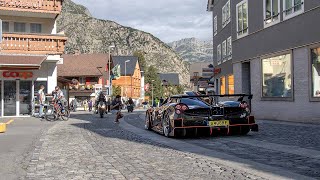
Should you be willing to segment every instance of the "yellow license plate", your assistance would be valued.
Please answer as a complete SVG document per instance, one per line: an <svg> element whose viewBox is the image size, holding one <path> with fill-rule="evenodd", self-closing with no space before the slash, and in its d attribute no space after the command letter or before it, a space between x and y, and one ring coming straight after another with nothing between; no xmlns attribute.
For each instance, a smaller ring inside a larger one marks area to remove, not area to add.
<svg viewBox="0 0 320 180"><path fill-rule="evenodd" d="M218 121L209 121L209 126L212 127L228 126L230 125L229 122L229 120L222 120Z"/></svg>

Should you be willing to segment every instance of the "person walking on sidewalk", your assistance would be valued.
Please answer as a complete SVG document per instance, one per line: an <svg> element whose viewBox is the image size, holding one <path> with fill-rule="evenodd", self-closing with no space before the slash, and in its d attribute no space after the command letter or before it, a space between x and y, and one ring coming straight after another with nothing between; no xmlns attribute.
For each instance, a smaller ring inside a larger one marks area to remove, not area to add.
<svg viewBox="0 0 320 180"><path fill-rule="evenodd" d="M93 111L92 110L93 103L91 99L88 101L89 112Z"/></svg>
<svg viewBox="0 0 320 180"><path fill-rule="evenodd" d="M118 94L111 104L112 113L117 115L116 116L116 117L114 122L117 123L119 123L119 118L120 120L123 116L121 112L122 106L121 96L119 95Z"/></svg>
<svg viewBox="0 0 320 180"><path fill-rule="evenodd" d="M84 111L87 111L88 107L88 103L86 98L83 102Z"/></svg>
<svg viewBox="0 0 320 180"><path fill-rule="evenodd" d="M45 88L44 85L40 85L40 88L38 92L39 98L38 97L40 107L39 110L39 117L42 118L44 117L44 111L43 113L44 107L44 105L46 98L44 91Z"/></svg>

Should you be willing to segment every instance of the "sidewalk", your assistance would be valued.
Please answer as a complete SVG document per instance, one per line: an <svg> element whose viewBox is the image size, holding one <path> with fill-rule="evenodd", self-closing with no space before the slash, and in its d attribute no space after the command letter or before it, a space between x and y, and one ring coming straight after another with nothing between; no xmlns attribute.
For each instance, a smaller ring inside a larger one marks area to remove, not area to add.
<svg viewBox="0 0 320 180"><path fill-rule="evenodd" d="M18 179L26 174L25 170L32 155L30 154L37 145L36 143L42 135L47 129L55 124L44 121L43 122L36 118L26 117L27 118L4 118L0 120L2 122L6 122L12 119L15 120L9 125L7 125L7 131L0 134L0 179L4 179L8 180L13 179Z"/></svg>

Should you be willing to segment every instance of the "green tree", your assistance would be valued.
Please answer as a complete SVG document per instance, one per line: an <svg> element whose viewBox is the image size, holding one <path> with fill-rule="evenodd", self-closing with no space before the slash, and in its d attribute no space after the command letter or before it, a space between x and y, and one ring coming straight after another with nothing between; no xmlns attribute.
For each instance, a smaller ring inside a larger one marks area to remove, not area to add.
<svg viewBox="0 0 320 180"><path fill-rule="evenodd" d="M177 88L177 92L180 94L182 94L184 91L184 87L181 85L179 85L175 88Z"/></svg>
<svg viewBox="0 0 320 180"><path fill-rule="evenodd" d="M163 97L163 89L161 80L159 76L158 70L153 66L149 66L151 67L146 68L145 73L145 83L148 84L148 83L150 84L150 88L148 92L145 94L151 98L152 96L152 91L151 89L153 85L153 90L154 98L159 97L157 98Z"/></svg>
<svg viewBox="0 0 320 180"><path fill-rule="evenodd" d="M114 97L118 95L121 95L121 87L119 86L112 85L112 96Z"/></svg>
<svg viewBox="0 0 320 180"><path fill-rule="evenodd" d="M136 57L138 57L139 62L140 66L141 69L145 71L146 69L146 61L144 56L145 54L145 52L141 51L136 51L132 54Z"/></svg>

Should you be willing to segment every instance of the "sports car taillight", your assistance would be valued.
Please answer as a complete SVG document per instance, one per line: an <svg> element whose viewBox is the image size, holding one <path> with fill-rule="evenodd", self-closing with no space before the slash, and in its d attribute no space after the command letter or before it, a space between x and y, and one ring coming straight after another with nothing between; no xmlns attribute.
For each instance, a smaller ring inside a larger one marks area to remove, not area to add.
<svg viewBox="0 0 320 180"><path fill-rule="evenodd" d="M180 115L180 114L189 109L187 105L185 104L178 104L175 106L175 110L176 114Z"/></svg>

